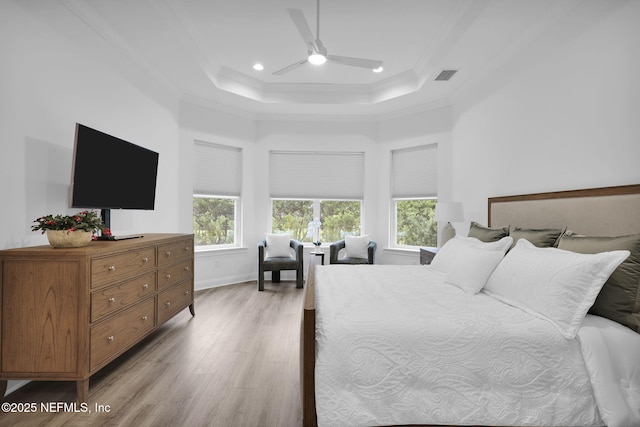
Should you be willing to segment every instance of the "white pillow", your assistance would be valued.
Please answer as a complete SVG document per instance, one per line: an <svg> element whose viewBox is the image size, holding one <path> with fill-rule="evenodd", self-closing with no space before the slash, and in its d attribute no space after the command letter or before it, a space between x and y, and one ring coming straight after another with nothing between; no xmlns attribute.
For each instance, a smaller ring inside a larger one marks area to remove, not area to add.
<svg viewBox="0 0 640 427"><path fill-rule="evenodd" d="M368 246L370 242L369 235L358 236L354 236L347 235L345 238L345 253L346 257L351 258L368 258Z"/></svg>
<svg viewBox="0 0 640 427"><path fill-rule="evenodd" d="M504 237L498 241L492 242L485 242L473 237L464 237L456 235L453 239L450 240L438 250L431 263L430 267L435 270L444 273L448 273L452 266L458 262L456 255L463 247L473 246L488 250L495 250L500 251L504 254L511 246L513 239L508 236Z"/></svg>
<svg viewBox="0 0 640 427"><path fill-rule="evenodd" d="M630 252L625 250L606 252L595 254L581 254L555 248L538 248L525 239L520 239L512 250L508 253L489 278L484 288L484 292L506 303L519 308L551 322L565 338L574 338L588 310L594 302L604 283L621 262L629 256Z"/></svg>
<svg viewBox="0 0 640 427"><path fill-rule="evenodd" d="M279 257L291 257L290 244L290 240L291 238L289 234L266 234L266 251L265 256L266 258Z"/></svg>
<svg viewBox="0 0 640 427"><path fill-rule="evenodd" d="M482 289L492 273L504 257L505 251L493 250L472 245L460 248L455 255L453 264L456 268L451 268L446 274L444 281L461 289L469 294L476 294Z"/></svg>

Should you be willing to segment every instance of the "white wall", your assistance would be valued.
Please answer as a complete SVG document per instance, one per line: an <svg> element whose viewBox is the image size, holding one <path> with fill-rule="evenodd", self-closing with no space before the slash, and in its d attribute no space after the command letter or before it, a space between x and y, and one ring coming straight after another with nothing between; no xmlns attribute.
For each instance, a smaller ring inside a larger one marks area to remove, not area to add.
<svg viewBox="0 0 640 427"><path fill-rule="evenodd" d="M566 34L563 21L520 54L519 63L510 64L497 72L493 80L488 80L484 88L468 92L454 103L454 118L452 142L453 196L465 203L466 220L487 223L486 197L640 183L640 81L640 50L637 45L640 40L640 2L620 2L615 3L607 2L612 11L596 22L584 22L584 32Z"/></svg>
<svg viewBox="0 0 640 427"><path fill-rule="evenodd" d="M113 212L112 225L116 234L159 231L178 231L177 203L179 170L177 166L178 141L177 100L148 81L143 84L139 76L122 67L116 69L112 64L122 64L122 58L65 8L47 6L44 2L34 12L16 2L4 4L0 22L0 140L1 147L0 166L0 248L14 247L47 243L43 235L29 231L33 219L45 214L74 212L67 207L75 127L75 123L79 122L159 152L158 192L155 211ZM66 25L53 28L48 24L51 14L64 20ZM117 172L117 160L106 155L94 161L112 162Z"/></svg>

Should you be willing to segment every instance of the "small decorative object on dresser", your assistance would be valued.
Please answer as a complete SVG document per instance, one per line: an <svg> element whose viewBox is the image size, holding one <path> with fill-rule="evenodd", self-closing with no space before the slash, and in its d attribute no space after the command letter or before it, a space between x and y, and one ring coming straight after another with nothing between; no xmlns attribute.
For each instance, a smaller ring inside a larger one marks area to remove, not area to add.
<svg viewBox="0 0 640 427"><path fill-rule="evenodd" d="M94 233L100 230L102 234L107 236L111 234L109 229L103 224L99 216L94 211L83 211L70 216L56 215L47 215L37 218L32 226L32 231L40 231L44 234L46 232L48 240L51 246L55 248L70 248L87 246L91 241Z"/></svg>
<svg viewBox="0 0 640 427"><path fill-rule="evenodd" d="M46 235L50 245L54 248L62 248L83 247L88 245L92 239L93 233L89 231L77 230L72 231L70 230L47 230Z"/></svg>
<svg viewBox="0 0 640 427"><path fill-rule="evenodd" d="M57 249L45 246L0 250L0 388L0 395L4 396L8 380L51 380L76 381L79 402L87 402L90 377L137 343L163 323L187 307L194 316L193 279L193 235L181 234L149 234L140 239L120 241L96 241L86 247Z"/></svg>

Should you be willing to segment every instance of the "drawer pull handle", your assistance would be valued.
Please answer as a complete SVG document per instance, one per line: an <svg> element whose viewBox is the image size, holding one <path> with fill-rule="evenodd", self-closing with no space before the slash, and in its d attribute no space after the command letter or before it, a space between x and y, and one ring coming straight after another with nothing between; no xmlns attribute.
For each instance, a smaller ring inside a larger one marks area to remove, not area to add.
<svg viewBox="0 0 640 427"><path fill-rule="evenodd" d="M165 279L170 279L171 277L170 273L169 275L168 273L165 277L167 278Z"/></svg>
<svg viewBox="0 0 640 427"><path fill-rule="evenodd" d="M189 251L189 246L185 246L184 250L187 251Z"/></svg>
<svg viewBox="0 0 640 427"><path fill-rule="evenodd" d="M184 269L185 271L189 271L190 269L189 265L188 267L187 265Z"/></svg>
<svg viewBox="0 0 640 427"><path fill-rule="evenodd" d="M111 271L115 271L116 268L115 265L112 265L108 267L108 270Z"/></svg>
<svg viewBox="0 0 640 427"><path fill-rule="evenodd" d="M148 290L148 284L145 283L142 287L142 288L146 290L147 288Z"/></svg>
<svg viewBox="0 0 640 427"><path fill-rule="evenodd" d="M166 254L167 257L171 256L171 251L167 251Z"/></svg>
<svg viewBox="0 0 640 427"><path fill-rule="evenodd" d="M106 339L110 342L113 342L115 338L114 338L113 334L112 336L110 336Z"/></svg>
<svg viewBox="0 0 640 427"><path fill-rule="evenodd" d="M116 298L114 297L109 298L109 303L114 303L116 300Z"/></svg>
<svg viewBox="0 0 640 427"><path fill-rule="evenodd" d="M189 295L190 291L189 292L188 290L184 292L184 295Z"/></svg>
<svg viewBox="0 0 640 427"><path fill-rule="evenodd" d="M148 257L144 257L146 258L143 258L143 262L146 263L149 261Z"/></svg>
<svg viewBox="0 0 640 427"><path fill-rule="evenodd" d="M171 306L171 302L166 302L165 305L166 307L170 307Z"/></svg>
<svg viewBox="0 0 640 427"><path fill-rule="evenodd" d="M145 314L145 316L142 316L142 320L144 321L148 320L148 318Z"/></svg>

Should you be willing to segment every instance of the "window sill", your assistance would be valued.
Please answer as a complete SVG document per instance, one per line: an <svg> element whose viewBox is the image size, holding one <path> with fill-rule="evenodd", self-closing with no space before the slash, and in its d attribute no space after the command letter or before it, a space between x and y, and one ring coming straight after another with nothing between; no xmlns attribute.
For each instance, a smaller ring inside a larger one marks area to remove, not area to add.
<svg viewBox="0 0 640 427"><path fill-rule="evenodd" d="M246 252L249 248L245 247L222 247L220 248L204 248L200 249L196 248L195 251L196 256L202 257L220 255L224 255L238 253Z"/></svg>

